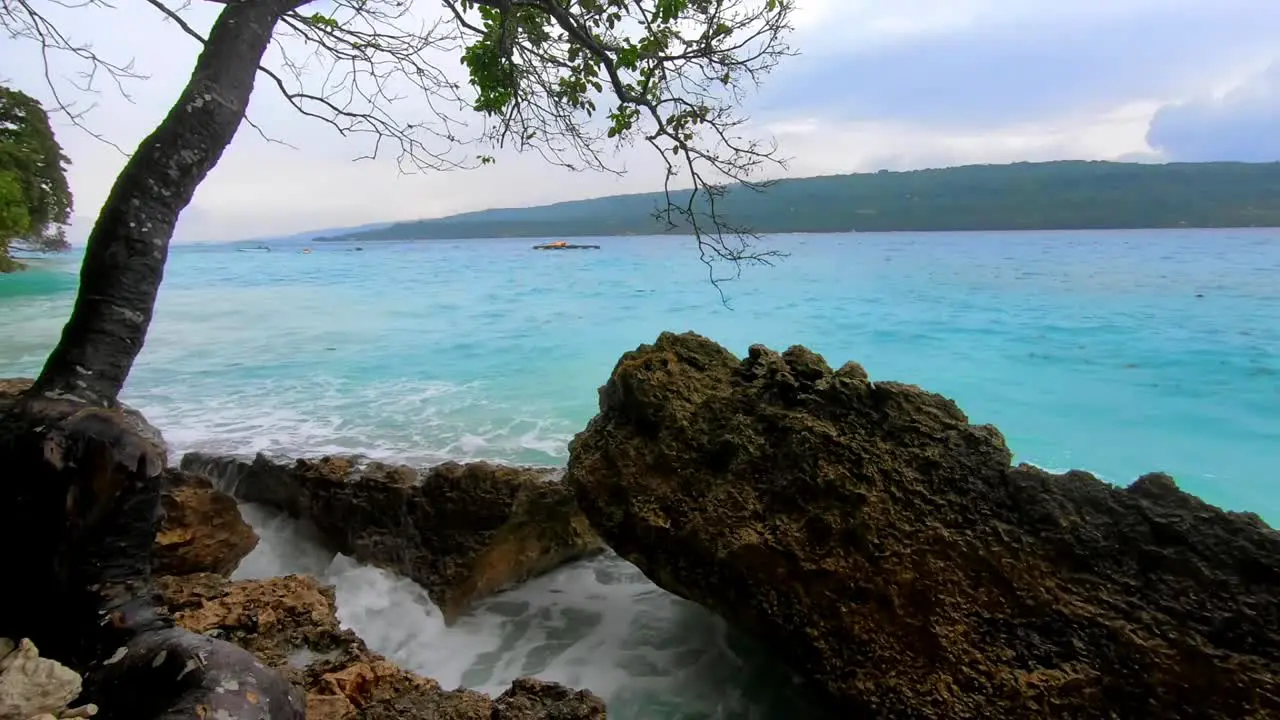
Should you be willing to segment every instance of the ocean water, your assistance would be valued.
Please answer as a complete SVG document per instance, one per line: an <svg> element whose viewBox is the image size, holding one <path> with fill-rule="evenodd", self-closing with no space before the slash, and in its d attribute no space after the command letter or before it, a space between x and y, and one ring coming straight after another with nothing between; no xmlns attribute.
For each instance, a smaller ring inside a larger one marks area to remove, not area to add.
<svg viewBox="0 0 1280 720"><path fill-rule="evenodd" d="M481 458L520 463L563 464L568 441L596 411L597 392L620 354L668 329L698 331L743 354L752 343L809 345L835 365L857 359L874 378L914 382L955 399L974 421L996 423L1019 459L1052 469L1083 468L1122 484L1151 469L1170 472L1183 487L1229 509L1251 510L1280 525L1280 488L1274 480L1280 437L1280 230L1188 230L1166 231L801 235L770 237L768 244L790 254L775 267L752 268L726 288L732 307L722 305L688 238L600 238L601 251L531 252L532 240L446 241L319 245L278 245L273 253L239 253L233 244L174 247L151 334L123 396L163 430L174 451L319 453L350 452L414 463ZM700 609L658 590L630 565L612 556L576 564L488 601L448 630L419 587L388 574L318 551L298 524L246 506L264 541L238 572L247 577L308 570L337 585L341 619L398 662L442 681L495 692L523 673L590 688L609 699L614 718L770 718L793 714L805 691L761 651ZM0 277L0 376L34 374L58 333L73 300L76 258L39 261L29 273Z"/></svg>

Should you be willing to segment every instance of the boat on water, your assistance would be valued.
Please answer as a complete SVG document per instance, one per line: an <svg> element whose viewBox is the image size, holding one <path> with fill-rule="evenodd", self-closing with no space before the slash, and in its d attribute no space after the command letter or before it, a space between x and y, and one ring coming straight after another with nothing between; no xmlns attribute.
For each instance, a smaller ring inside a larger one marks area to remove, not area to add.
<svg viewBox="0 0 1280 720"><path fill-rule="evenodd" d="M536 245L532 248L536 250L555 250L578 249L600 249L600 245L578 244L573 244L562 240Z"/></svg>
<svg viewBox="0 0 1280 720"><path fill-rule="evenodd" d="M244 247L238 248L238 251L243 252L270 252L271 248L264 245L260 245L255 247Z"/></svg>

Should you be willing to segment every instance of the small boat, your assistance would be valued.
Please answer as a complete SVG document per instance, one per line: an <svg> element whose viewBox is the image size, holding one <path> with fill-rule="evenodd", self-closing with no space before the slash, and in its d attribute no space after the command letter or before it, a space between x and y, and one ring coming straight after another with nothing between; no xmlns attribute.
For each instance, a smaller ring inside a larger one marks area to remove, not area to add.
<svg viewBox="0 0 1280 720"><path fill-rule="evenodd" d="M556 241L533 246L534 250L553 250L576 249L600 249L600 245L575 244L571 244L564 240Z"/></svg>
<svg viewBox="0 0 1280 720"><path fill-rule="evenodd" d="M254 247L244 247L238 248L238 251L243 252L268 252L271 250L268 246L262 245Z"/></svg>

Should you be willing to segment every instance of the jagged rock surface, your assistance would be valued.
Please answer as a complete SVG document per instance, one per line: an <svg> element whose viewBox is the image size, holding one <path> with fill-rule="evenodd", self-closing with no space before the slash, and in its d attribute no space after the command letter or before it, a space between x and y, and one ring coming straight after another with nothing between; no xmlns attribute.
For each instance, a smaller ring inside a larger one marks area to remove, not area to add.
<svg viewBox="0 0 1280 720"><path fill-rule="evenodd" d="M475 601L510 585L600 550L600 543L567 487L554 478L554 470L503 466L481 462L462 464L450 462L424 470L345 457L275 462L261 455L250 461L192 453L181 460L185 470L206 475L241 500L266 504L311 521L335 551L404 575L424 586L450 624Z"/></svg>
<svg viewBox="0 0 1280 720"><path fill-rule="evenodd" d="M1150 474L1121 489L1079 471L1056 476L1029 466L1010 467L1011 454L995 427L971 424L953 401L909 385L872 381L855 362L833 371L821 357L799 346L780 354L757 345L743 361L700 335L664 333L656 342L624 355L600 393L600 413L573 442L566 480L603 539L662 587L706 606L776 649L846 711L874 718L1178 718L1227 719L1280 717L1280 536L1253 514L1223 512L1178 489L1168 475Z"/></svg>
<svg viewBox="0 0 1280 720"><path fill-rule="evenodd" d="M216 574L159 579L158 588L179 625L192 631L228 640L253 652L263 662L276 669L306 691L307 718L313 720L601 720L606 717L605 703L593 694L530 678L520 678L497 699L469 690L444 691L437 682L403 670L365 646L355 634L340 627L335 614L333 589L305 576L231 582Z"/></svg>
<svg viewBox="0 0 1280 720"><path fill-rule="evenodd" d="M244 521L234 498L215 489L208 479L168 468L165 472L165 490L160 501L164 514L152 553L152 572L158 575L180 575L207 572L230 576L242 559L256 547L259 539L253 529Z"/></svg>
<svg viewBox="0 0 1280 720"><path fill-rule="evenodd" d="M81 692L82 680L79 674L54 660L40 657L38 650L28 638L15 643L12 639L0 637L0 720L29 720L43 716L54 717L60 715Z"/></svg>
<svg viewBox="0 0 1280 720"><path fill-rule="evenodd" d="M101 720L144 720L162 717L270 717L274 720L296 720L303 716L302 696L276 673L268 670L243 648L176 628L156 605L151 566L161 509L166 451L161 434L134 410L93 406L70 398L20 395L22 381L0 387L0 506L7 513L0 525L0 566L8 583L0 592L0 636L31 638L43 653L83 675L81 700L97 706Z"/></svg>

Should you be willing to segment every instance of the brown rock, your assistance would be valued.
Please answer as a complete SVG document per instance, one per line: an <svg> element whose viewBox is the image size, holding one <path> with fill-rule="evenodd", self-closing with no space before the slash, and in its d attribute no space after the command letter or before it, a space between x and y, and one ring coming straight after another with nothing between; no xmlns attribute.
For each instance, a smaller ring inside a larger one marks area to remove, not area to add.
<svg viewBox="0 0 1280 720"><path fill-rule="evenodd" d="M11 398L19 395L31 387L34 382L34 378L0 378L0 398Z"/></svg>
<svg viewBox="0 0 1280 720"><path fill-rule="evenodd" d="M169 626L159 618L152 576L152 552L160 518L166 453L162 437L138 412L101 406L59 393L0 397L0 506L6 513L0 525L0 564L7 584L0 594L0 636L30 638L46 655L84 674L84 691L77 702L97 705L103 720L127 718L193 717L197 708L210 717L257 717L267 705L279 719L304 717L303 695L244 649L217 639Z"/></svg>
<svg viewBox="0 0 1280 720"><path fill-rule="evenodd" d="M162 498L164 517L153 547L153 572L164 575L182 575L205 572L229 576L238 565L258 544L258 536L242 518L236 502L232 497L213 488L209 480L170 468L166 472L167 488Z"/></svg>
<svg viewBox="0 0 1280 720"><path fill-rule="evenodd" d="M179 625L194 632L224 638L253 652L262 662L281 671L306 691L307 717L313 720L603 720L605 703L589 692L569 689L557 684L522 677L495 701L478 692L463 690L445 691L434 681L403 670L368 648L353 632L341 628L336 618L333 591L312 578L298 575L262 580L231 582L215 574L161 579L156 583L164 602Z"/></svg>
<svg viewBox="0 0 1280 720"><path fill-rule="evenodd" d="M487 463L447 463L424 470L345 457L328 457L285 465L260 455L251 462L189 453L182 461L182 468L212 477L242 500L264 503L312 521L335 551L407 576L423 586L451 624L476 600L601 549L600 543L567 487L554 478L555 470L504 466Z"/></svg>
<svg viewBox="0 0 1280 720"><path fill-rule="evenodd" d="M604 720L606 713L605 704L595 695L587 691L575 690L556 683L526 677L515 680L510 688L503 692L496 700L491 720L520 720L524 718L543 718L550 720L568 717L595 720Z"/></svg>
<svg viewBox="0 0 1280 720"><path fill-rule="evenodd" d="M310 720L351 720L358 716L358 711L351 702L341 695L322 695L313 693L306 696L306 717Z"/></svg>
<svg viewBox="0 0 1280 720"><path fill-rule="evenodd" d="M218 637L250 650L272 667L288 666L293 655L305 658L315 654L336 659L360 643L355 635L341 629L335 614L333 589L307 576L293 575L262 581L228 582L225 577L210 573L177 577L159 577L156 582L163 604L174 616L179 625L198 633Z"/></svg>
<svg viewBox="0 0 1280 720"><path fill-rule="evenodd" d="M704 605L772 646L851 715L880 718L1280 718L1280 536L1254 515L1223 512L1182 491L1165 475L1148 475L1126 488L1110 486L1083 472L1053 475L1028 466L1010 467L1010 453L996 428L972 425L952 401L913 386L870 380L853 362L833 372L821 357L799 346L780 354L757 345L743 361L704 337L664 333L657 342L624 355L600 393L600 413L573 442L566 479L603 538L662 587Z"/></svg>

